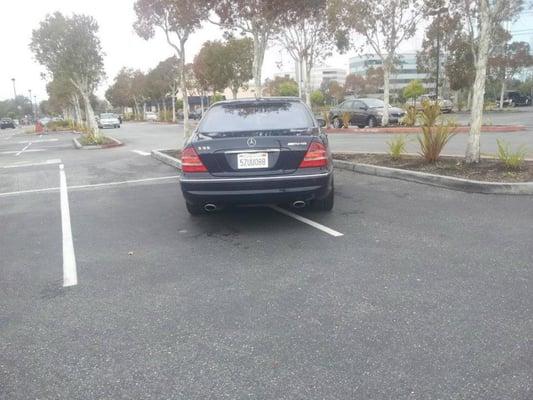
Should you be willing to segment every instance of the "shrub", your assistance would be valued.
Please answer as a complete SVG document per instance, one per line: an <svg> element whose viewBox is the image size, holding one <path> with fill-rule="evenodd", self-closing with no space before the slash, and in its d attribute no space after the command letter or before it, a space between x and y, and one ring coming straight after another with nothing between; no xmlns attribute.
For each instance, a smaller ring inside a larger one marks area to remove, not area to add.
<svg viewBox="0 0 533 400"><path fill-rule="evenodd" d="M444 147L456 133L456 124L452 121L441 121L437 126L437 120L441 113L439 105L432 102L423 102L423 110L421 114L422 126L421 124L422 134L418 136L418 140L421 149L420 154L427 162L434 163L438 160Z"/></svg>
<svg viewBox="0 0 533 400"><path fill-rule="evenodd" d="M46 124L46 126L47 130L55 132L58 131L63 131L72 129L72 122L69 120L60 120L58 121L51 121Z"/></svg>
<svg viewBox="0 0 533 400"><path fill-rule="evenodd" d="M524 145L520 146L516 151L511 151L510 144L502 140L497 139L498 153L498 158L504 165L506 169L514 171L521 169L523 167L527 153L527 149Z"/></svg>
<svg viewBox="0 0 533 400"><path fill-rule="evenodd" d="M425 93L425 89L422 83L422 81L418 80L415 79L410 82L409 83L403 90L403 97L407 99L412 99L414 103L416 98L420 96Z"/></svg>
<svg viewBox="0 0 533 400"><path fill-rule="evenodd" d="M388 152L392 160L399 160L404 153L405 153L407 141L405 136L403 135L399 135L397 136L396 136L391 140L387 142L388 148Z"/></svg>
<svg viewBox="0 0 533 400"><path fill-rule="evenodd" d="M323 93L319 90L316 90L312 92L310 96L311 98L311 102L313 106L317 106L319 107L324 105L325 98Z"/></svg>
<svg viewBox="0 0 533 400"><path fill-rule="evenodd" d="M103 135L99 134L90 133L86 133L82 136L81 136L79 140L82 145L101 145L107 143L107 139Z"/></svg>
<svg viewBox="0 0 533 400"><path fill-rule="evenodd" d="M416 125L418 118L418 112L414 106L411 105L406 107L406 115L401 119L400 123L405 126L411 127Z"/></svg>
<svg viewBox="0 0 533 400"><path fill-rule="evenodd" d="M350 118L350 113L346 112L342 114L343 129L344 128L349 128Z"/></svg>

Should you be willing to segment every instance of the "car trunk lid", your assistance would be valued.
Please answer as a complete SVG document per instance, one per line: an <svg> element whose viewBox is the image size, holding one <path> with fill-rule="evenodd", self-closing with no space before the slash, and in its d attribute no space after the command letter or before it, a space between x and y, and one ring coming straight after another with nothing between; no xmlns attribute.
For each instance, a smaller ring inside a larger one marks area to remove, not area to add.
<svg viewBox="0 0 533 400"><path fill-rule="evenodd" d="M194 145L202 161L211 175L220 177L237 176L265 176L290 174L296 171L302 160L313 137L312 135L293 136L283 135L262 136L254 135L245 135L236 137L228 137L197 141Z"/></svg>

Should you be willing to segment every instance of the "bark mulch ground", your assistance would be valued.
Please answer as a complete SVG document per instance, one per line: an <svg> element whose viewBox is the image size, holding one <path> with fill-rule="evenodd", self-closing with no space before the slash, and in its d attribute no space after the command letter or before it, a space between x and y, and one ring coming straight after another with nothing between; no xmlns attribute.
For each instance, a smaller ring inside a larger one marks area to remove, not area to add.
<svg viewBox="0 0 533 400"><path fill-rule="evenodd" d="M525 162L522 168L514 171L508 170L499 160L489 159L484 159L478 164L469 165L465 163L463 158L446 157L434 164L428 163L420 157L412 156L404 156L399 160L392 160L390 156L385 154L367 154L335 153L334 158L336 159L358 163L423 172L480 181L491 182L533 182L533 162L529 161Z"/></svg>

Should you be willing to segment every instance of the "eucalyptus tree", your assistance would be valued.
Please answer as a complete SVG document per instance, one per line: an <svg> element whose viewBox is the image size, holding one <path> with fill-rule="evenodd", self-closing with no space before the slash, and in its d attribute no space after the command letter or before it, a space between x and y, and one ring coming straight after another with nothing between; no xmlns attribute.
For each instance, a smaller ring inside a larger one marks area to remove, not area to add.
<svg viewBox="0 0 533 400"><path fill-rule="evenodd" d="M350 47L362 52L369 48L378 56L382 63L384 75L384 109L382 121L383 126L389 125L390 79L399 46L404 42L415 35L418 24L422 20L425 3L423 0L332 0L328 8L328 14L337 26L336 34L337 44L340 50L345 50ZM363 37L363 42L358 41L353 36Z"/></svg>
<svg viewBox="0 0 533 400"><path fill-rule="evenodd" d="M501 30L501 24L505 21L513 21L523 8L523 0L465 0L460 2L451 2L450 4L464 19L465 32L470 44L475 67L475 77L473 87L470 128L468 143L465 156L467 163L478 163L480 159L480 137L482 124L485 89L489 56L491 48L491 42Z"/></svg>
<svg viewBox="0 0 533 400"><path fill-rule="evenodd" d="M246 36L251 36L253 43L253 75L255 94L258 97L262 95L262 68L266 50L273 37L279 30L284 18L291 12L295 12L299 9L304 9L305 4L311 0L294 0L290 1L284 0L210 0L209 5L216 13L218 20L211 19L212 22L220 26L228 31L237 31Z"/></svg>
<svg viewBox="0 0 533 400"><path fill-rule="evenodd" d="M90 16L75 14L70 17L66 17L58 12L46 17L40 24L38 29L33 30L30 47L39 63L45 67L49 76L54 79L69 80L77 90L83 101L88 128L94 135L99 132L90 98L104 76L103 53L98 35L98 23Z"/></svg>
<svg viewBox="0 0 533 400"><path fill-rule="evenodd" d="M154 37L156 28L161 30L164 34L167 42L174 50L178 59L180 60L180 73L181 71L180 83L183 99L184 129L186 138L190 133L189 126L189 116L188 97L186 81L186 50L185 46L190 37L196 30L200 28L203 21L207 19L209 11L209 3L207 0L203 1L191 0L136 0L134 7L137 16L137 20L134 24L134 28L138 35L146 40L150 39Z"/></svg>
<svg viewBox="0 0 533 400"><path fill-rule="evenodd" d="M282 25L277 37L280 43L285 49L298 66L298 70L300 91L303 92L307 104L311 107L311 89L310 85L312 68L319 62L332 53L335 44L334 35L332 35L326 16L327 4L327 0L308 0L300 7L288 11L282 21Z"/></svg>

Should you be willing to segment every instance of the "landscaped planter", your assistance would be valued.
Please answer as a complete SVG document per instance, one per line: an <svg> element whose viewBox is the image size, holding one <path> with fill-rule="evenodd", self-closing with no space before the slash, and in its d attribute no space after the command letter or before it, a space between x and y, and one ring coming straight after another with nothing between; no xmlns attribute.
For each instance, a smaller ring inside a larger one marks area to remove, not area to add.
<svg viewBox="0 0 533 400"><path fill-rule="evenodd" d="M463 159L455 157L444 157L436 164L425 163L420 157L412 156L404 156L400 161L392 161L388 155L379 154L334 153L334 164L336 168L377 176L404 180L462 191L491 194L522 194L533 195L533 161L527 161L524 169L516 172L507 172L496 159L484 158L479 165L470 166L463 164Z"/></svg>
<svg viewBox="0 0 533 400"><path fill-rule="evenodd" d="M107 141L103 144L97 145L83 145L79 138L73 138L73 142L76 149L85 150L91 150L111 148L121 146L123 145L123 143L117 139L110 136L104 136L104 139Z"/></svg>
<svg viewBox="0 0 533 400"><path fill-rule="evenodd" d="M527 169L513 175L508 175L507 181L493 181L489 179L496 179L498 173L497 160L484 158L481 169L486 168L493 172L485 173L484 180L480 180L482 171L476 176L475 171L466 177L454 176L452 166L461 167L457 164L461 159L449 156L443 156L441 164L431 165L420 162L421 158L416 156L407 156L400 162L388 164L389 166L379 165L379 161L390 159L388 155L381 153L372 154L348 153L334 153L334 165L336 169L383 177L409 181L456 190L475 193L494 194L533 195L533 161L527 161ZM152 156L160 161L177 169L181 170L181 150L168 149L170 150L152 150ZM410 160L417 160L412 165L413 169L417 165L420 170L411 170L406 167ZM378 164L368 164L373 162Z"/></svg>

